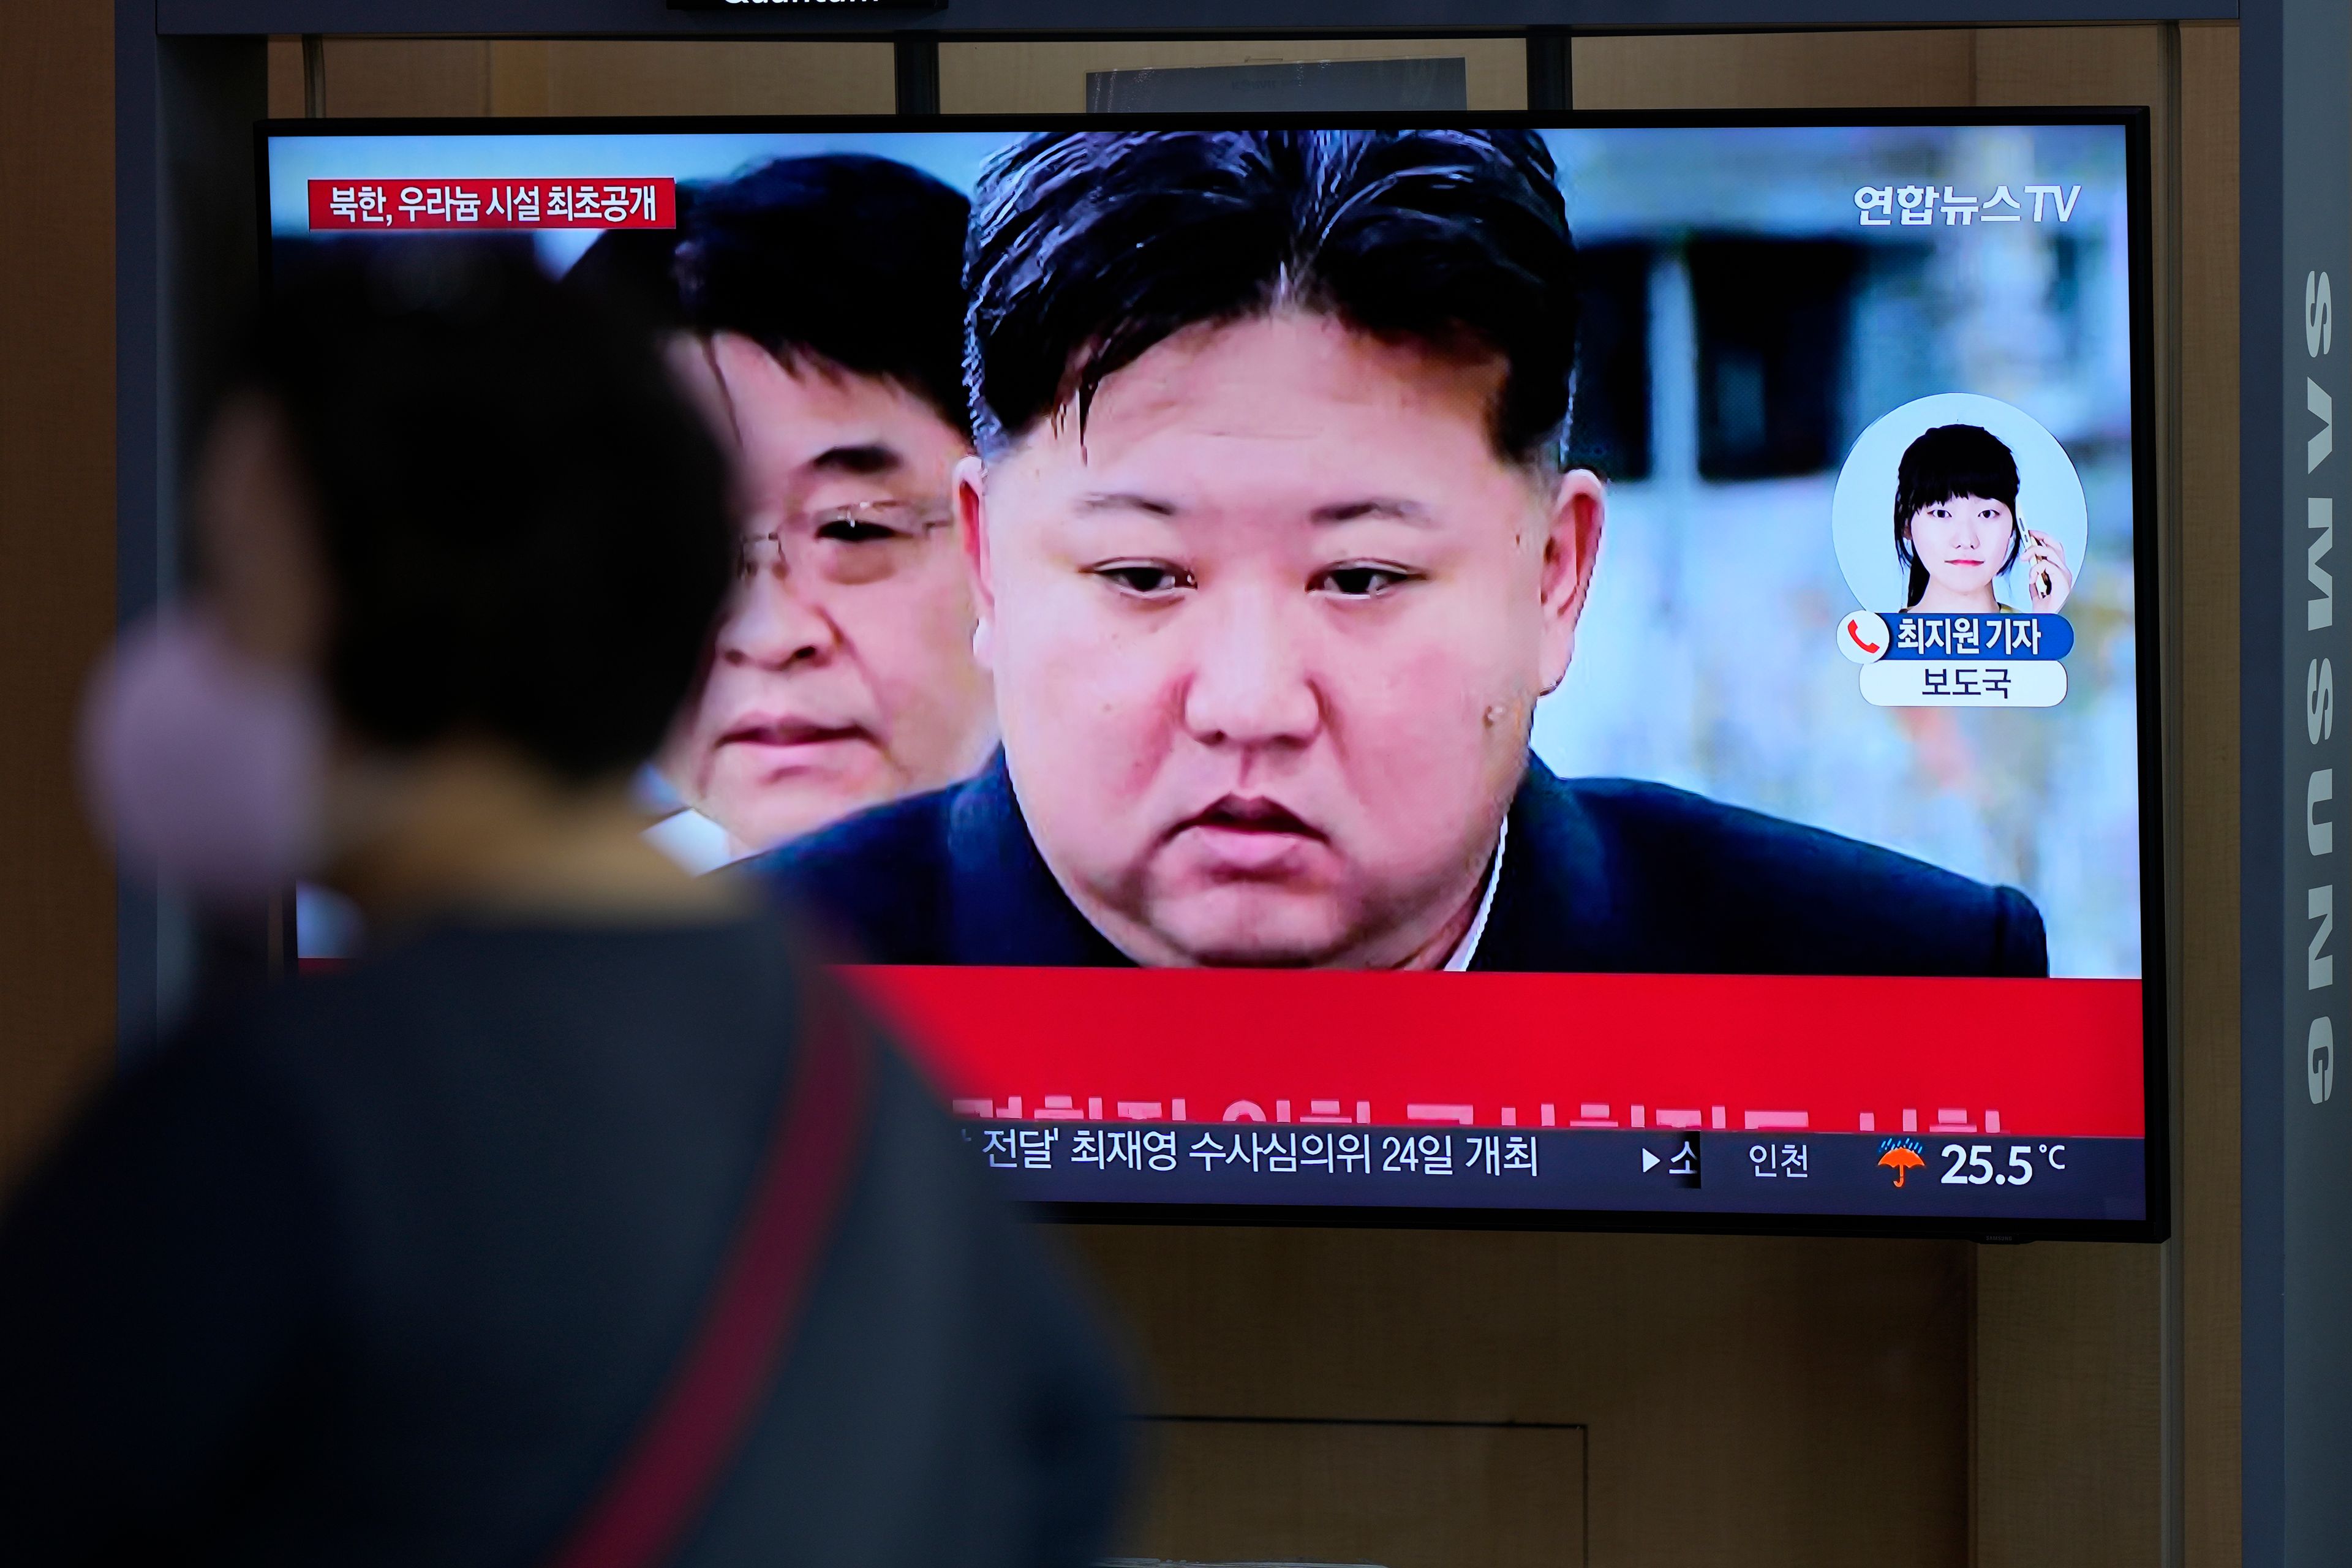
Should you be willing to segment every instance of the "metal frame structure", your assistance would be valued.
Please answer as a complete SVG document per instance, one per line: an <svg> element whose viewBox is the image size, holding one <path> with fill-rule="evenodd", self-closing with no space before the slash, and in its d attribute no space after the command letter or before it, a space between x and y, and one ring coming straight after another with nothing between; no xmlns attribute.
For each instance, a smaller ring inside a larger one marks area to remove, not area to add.
<svg viewBox="0 0 2352 1568"><path fill-rule="evenodd" d="M2332 962L2352 938L2352 825L2336 834L2333 817L2352 790L2352 721L2333 726L2334 665L2352 679L2352 609L2333 611L2333 516L2352 438L2334 437L2335 411L2352 410L2352 332L2336 355L2331 312L2352 301L2352 6L2344 0L939 0L933 8L774 3L674 11L662 0L116 0L118 605L125 617L147 609L177 582L178 500L193 417L220 377L227 328L252 301L257 258L248 127L267 115L266 37L275 35L871 39L895 43L899 112L937 110L939 42L972 39L1519 36L1528 39L1529 109L1569 109L1569 52L1574 33L1742 32L2213 20L2241 25L2241 577L2243 1540L2248 1564L2334 1561L2352 1536L2352 1448L2342 1434L2352 1402L2352 1336L2336 1324L2352 1281L2352 1084L2337 1084L2337 1052L2352 1041L2352 956ZM119 1002L131 1034L160 1018L173 978L194 971L192 923L128 885L119 903Z"/></svg>
<svg viewBox="0 0 2352 1568"><path fill-rule="evenodd" d="M2333 524L2352 457L2352 432L2336 436L2336 411L2352 412L2352 339L2336 347L2331 300L2352 284L2352 13L2343 0L2247 0L2241 11L2241 984L2243 1510L2248 1564L2339 1561L2352 1537L2352 1477L2346 1410L2352 1405L2352 1341L2340 1323L2352 1264L2352 1083L2338 1082L2352 974L2335 962L2334 911L2352 917L2347 889L2352 838L2335 832L2335 778L2351 779L2352 730L2333 724L2333 669L2352 669L2352 612L2335 612Z"/></svg>

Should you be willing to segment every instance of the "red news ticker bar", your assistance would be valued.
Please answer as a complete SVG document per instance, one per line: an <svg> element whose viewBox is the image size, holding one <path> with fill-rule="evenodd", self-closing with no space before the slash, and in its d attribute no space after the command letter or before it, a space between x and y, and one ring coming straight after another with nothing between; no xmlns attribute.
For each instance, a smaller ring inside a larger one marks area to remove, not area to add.
<svg viewBox="0 0 2352 1568"><path fill-rule="evenodd" d="M967 1115L1214 1121L1234 1119L1536 1126L1637 1125L1757 1131L1869 1131L2141 1137L2144 1121L2141 986L2139 981L1567 974L1406 974L854 966L844 973L906 1033L942 1089Z"/></svg>
<svg viewBox="0 0 2352 1568"><path fill-rule="evenodd" d="M675 181L668 177L602 177L575 179L314 179L308 182L309 226L312 231L394 232L415 229L482 230L674 228L677 221Z"/></svg>

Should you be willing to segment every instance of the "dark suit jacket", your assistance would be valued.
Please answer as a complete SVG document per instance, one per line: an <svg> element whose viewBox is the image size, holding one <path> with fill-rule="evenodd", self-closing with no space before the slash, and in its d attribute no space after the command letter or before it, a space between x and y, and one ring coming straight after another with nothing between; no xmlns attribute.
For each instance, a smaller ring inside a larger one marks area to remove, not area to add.
<svg viewBox="0 0 2352 1568"><path fill-rule="evenodd" d="M1533 757L1513 803L1499 887L1471 968L1488 971L2041 976L2048 972L2043 924L2034 904L2016 889L1987 886L1887 850L1657 784L1614 779L1561 780ZM751 868L781 892L812 904L844 929L861 958L874 963L1067 966L1120 965L1129 962L1085 920L1052 877L1025 828L1001 756L986 771L959 785L874 808L761 857Z"/></svg>

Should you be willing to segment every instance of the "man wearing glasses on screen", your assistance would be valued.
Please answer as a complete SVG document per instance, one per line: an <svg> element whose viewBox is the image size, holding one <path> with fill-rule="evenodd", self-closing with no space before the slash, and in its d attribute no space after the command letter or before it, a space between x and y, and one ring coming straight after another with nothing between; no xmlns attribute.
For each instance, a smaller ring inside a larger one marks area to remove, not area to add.
<svg viewBox="0 0 2352 1568"><path fill-rule="evenodd" d="M706 869L815 828L859 808L943 784L974 772L995 742L989 680L971 652L976 616L956 544L950 495L954 467L972 450L960 370L963 305L959 272L969 204L948 185L901 163L866 156L782 159L694 195L671 266L683 331L673 334L671 358L734 449L744 532L738 588L695 700L661 759L660 773L688 808L654 829L656 840L688 865Z"/></svg>
<svg viewBox="0 0 2352 1568"><path fill-rule="evenodd" d="M1565 678L1594 574L1606 500L1597 478L1562 464L1577 315L1576 259L1549 150L1531 132L1169 132L1044 134L1003 154L982 179L968 253L968 376L981 456L959 468L955 503L980 609L977 646L994 676L1003 745L997 763L967 784L864 814L775 852L762 870L836 914L878 962L1684 972L2035 974L2047 971L2042 921L2030 900L1874 847L1650 784L1559 779L1528 752L1534 704Z"/></svg>

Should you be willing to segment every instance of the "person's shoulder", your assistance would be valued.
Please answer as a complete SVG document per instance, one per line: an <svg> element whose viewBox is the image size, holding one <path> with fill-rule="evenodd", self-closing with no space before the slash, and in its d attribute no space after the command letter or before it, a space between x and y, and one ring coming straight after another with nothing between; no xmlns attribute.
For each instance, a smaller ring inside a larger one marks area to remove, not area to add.
<svg viewBox="0 0 2352 1568"><path fill-rule="evenodd" d="M1798 884L1816 878L1859 879L1872 886L1910 887L1961 898L1990 892L1986 886L1911 857L1844 836L1668 785L1623 778L1585 778L1559 781L1560 791L1621 844L1658 854L1690 848L1728 858L1740 868L1782 865Z"/></svg>
<svg viewBox="0 0 2352 1568"><path fill-rule="evenodd" d="M2039 910L2023 892L1967 878L1904 854L1834 833L1654 783L1610 778L1561 780L1547 776L1537 785L1555 814L1580 821L1596 847L1613 903L1639 929L1659 933L1661 947L1690 959L1717 955L1714 961L1670 965L1769 973L1940 974L2040 974L2047 973L2046 940Z"/></svg>
<svg viewBox="0 0 2352 1568"><path fill-rule="evenodd" d="M954 786L904 797L864 809L749 859L743 865L755 876L801 886L819 886L884 865L896 866L938 858L943 854L948 815L961 786Z"/></svg>
<svg viewBox="0 0 2352 1568"><path fill-rule="evenodd" d="M739 869L783 900L810 910L853 944L860 957L883 963L936 962L947 909L951 813L964 785L954 785L868 808L744 862Z"/></svg>

